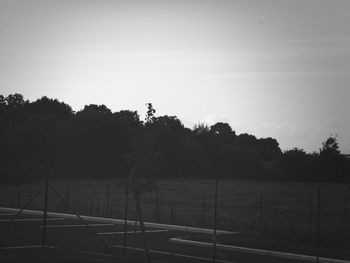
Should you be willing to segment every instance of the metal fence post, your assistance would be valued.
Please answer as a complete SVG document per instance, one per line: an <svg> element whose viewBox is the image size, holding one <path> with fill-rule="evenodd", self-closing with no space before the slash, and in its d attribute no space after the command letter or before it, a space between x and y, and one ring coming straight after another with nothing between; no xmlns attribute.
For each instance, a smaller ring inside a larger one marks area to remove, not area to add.
<svg viewBox="0 0 350 263"><path fill-rule="evenodd" d="M205 189L203 188L202 203L201 219L201 225L204 225L205 221L205 210L206 202L205 197L206 199L205 193Z"/></svg>
<svg viewBox="0 0 350 263"><path fill-rule="evenodd" d="M316 258L316 262L319 263L319 259L320 245L320 199L321 195L320 186L318 186L317 197L317 245Z"/></svg>
<svg viewBox="0 0 350 263"><path fill-rule="evenodd" d="M28 200L31 200L32 196L32 193L31 184L29 181L28 188Z"/></svg>
<svg viewBox="0 0 350 263"><path fill-rule="evenodd" d="M109 217L110 203L110 190L109 183L107 182L106 197L106 215L107 219Z"/></svg>
<svg viewBox="0 0 350 263"><path fill-rule="evenodd" d="M17 207L20 208L21 206L21 192L20 187L17 192Z"/></svg>
<svg viewBox="0 0 350 263"><path fill-rule="evenodd" d="M48 188L49 184L48 183L48 179L49 175L47 173L45 181L44 203L43 220L42 237L42 248L45 248L46 246L46 234L47 218L47 214L48 196Z"/></svg>
<svg viewBox="0 0 350 263"><path fill-rule="evenodd" d="M217 262L216 261L216 241L217 235L216 231L217 225L217 211L218 187L218 180L216 177L215 182L215 195L214 212L214 228L213 245L213 263Z"/></svg>
<svg viewBox="0 0 350 263"><path fill-rule="evenodd" d="M308 221L309 225L308 223L309 233L309 239L311 243L312 241L312 195L310 195L309 200L309 211L308 211L309 216L308 220L309 219Z"/></svg>
<svg viewBox="0 0 350 263"><path fill-rule="evenodd" d="M126 250L127 236L127 221L128 205L128 185L126 185L125 188L125 196L124 219L124 232L123 249L123 255L125 258L126 254Z"/></svg>
<svg viewBox="0 0 350 263"><path fill-rule="evenodd" d="M344 232L345 240L347 240L349 236L348 225L349 209L349 199L347 199L346 202L345 206L344 221Z"/></svg>
<svg viewBox="0 0 350 263"><path fill-rule="evenodd" d="M261 192L260 195L260 202L259 217L259 230L262 234L263 228L263 192Z"/></svg>
<svg viewBox="0 0 350 263"><path fill-rule="evenodd" d="M65 194L65 200L66 202L64 203L65 207L65 212L67 213L69 209L68 206L68 205L70 201L70 182L68 179L67 184L67 188Z"/></svg>
<svg viewBox="0 0 350 263"><path fill-rule="evenodd" d="M160 219L159 204L159 190L157 187L156 191L156 195L155 208L155 220L158 222Z"/></svg>

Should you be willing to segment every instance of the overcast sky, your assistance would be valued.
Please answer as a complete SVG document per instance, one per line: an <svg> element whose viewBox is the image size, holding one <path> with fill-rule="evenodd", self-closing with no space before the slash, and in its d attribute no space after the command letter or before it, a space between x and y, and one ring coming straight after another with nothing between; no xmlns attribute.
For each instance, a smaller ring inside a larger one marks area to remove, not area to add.
<svg viewBox="0 0 350 263"><path fill-rule="evenodd" d="M0 94L20 93L32 101L45 95L69 103L76 112L88 104L104 104L114 111L125 109L137 110L143 119L147 102L152 102L159 115L177 115L188 128L199 122L214 123L218 121L227 121L238 134L247 132L259 137L275 137L283 150L299 147L309 152L318 151L322 142L330 135L337 135L342 151L350 154L350 86L350 1L330 0L263 0L219 1L191 0L89 1L76 0L62 1L0 0Z"/></svg>

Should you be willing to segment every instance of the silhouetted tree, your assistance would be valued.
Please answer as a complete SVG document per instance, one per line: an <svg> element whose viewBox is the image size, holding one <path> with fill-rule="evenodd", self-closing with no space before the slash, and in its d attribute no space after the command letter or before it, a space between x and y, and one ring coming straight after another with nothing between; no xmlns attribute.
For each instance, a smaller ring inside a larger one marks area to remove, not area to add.
<svg viewBox="0 0 350 263"><path fill-rule="evenodd" d="M119 153L121 145L118 143L124 138L118 137L119 127L119 123L115 121L114 117L110 110L104 105L92 105L85 106L83 110L78 112L75 117L69 122L68 129L71 159L71 163L72 168L80 170L82 174L101 178L105 177L109 177L116 173L120 172L121 162L123 154Z"/></svg>
<svg viewBox="0 0 350 263"><path fill-rule="evenodd" d="M159 129L165 128L173 131L178 130L183 130L184 128L183 124L181 122L176 116L171 116L166 115L158 117L153 117L152 126L154 127L161 128Z"/></svg>
<svg viewBox="0 0 350 263"><path fill-rule="evenodd" d="M141 126L142 122L141 122L138 114L137 111L121 110L123 111L121 111L114 113L116 120L126 125L129 125L139 127Z"/></svg>
<svg viewBox="0 0 350 263"><path fill-rule="evenodd" d="M347 163L345 159L339 150L339 146L336 137L330 136L326 141L322 143L322 147L319 153L319 174L323 180L332 181L342 181L346 180L346 167Z"/></svg>
<svg viewBox="0 0 350 263"><path fill-rule="evenodd" d="M137 178L138 168L135 166L132 170L131 174L130 174L128 186L132 193L135 199L135 201L137 217L139 219L143 240L145 253L145 257L147 262L150 263L151 261L148 245L148 242L146 234L143 216L143 212L141 206L141 197L143 194L148 192L151 193L157 189L158 189L158 187L155 181L151 179L147 179ZM142 157L139 157L138 161L138 165L142 166L141 162L146 162L146 160L142 160Z"/></svg>
<svg viewBox="0 0 350 263"><path fill-rule="evenodd" d="M228 123L219 122L209 127L205 124L196 124L192 130L185 127L176 116L155 116L156 111L151 103L146 103L147 111L145 122L141 121L137 112L125 110L114 112L104 105L89 104L75 114L69 105L54 99L43 97L33 102L24 99L21 94L11 94L6 97L0 94L0 180L30 180L43 174L43 167L50 166L58 177L60 173L94 177L125 178L128 174L129 170L138 163L143 163L143 168L138 168L138 179L186 177L197 178L223 177L228 178L253 179L279 178L288 178L292 180L305 180L350 181L348 176L350 165L341 152L336 137L330 137L323 143L319 153L309 154L296 148L282 153L277 140L272 138L264 138L258 139L254 136L246 133L236 135ZM134 161L125 162L128 158Z"/></svg>
<svg viewBox="0 0 350 263"><path fill-rule="evenodd" d="M281 150L277 141L277 140L270 137L266 138L262 138L258 140L257 141L257 147L261 155L262 160L266 161L270 161L275 159L280 153L281 155Z"/></svg>
<svg viewBox="0 0 350 263"><path fill-rule="evenodd" d="M307 180L312 180L311 175L312 171L311 169L311 165L312 157L306 153L303 149L295 148L293 148L293 149L285 151L279 158L279 165L281 169L283 169L284 173L286 173L287 177L291 179L302 180L300 181Z"/></svg>
<svg viewBox="0 0 350 263"><path fill-rule="evenodd" d="M152 103L148 103L146 104L147 108L147 112L146 117L145 119L146 123L152 123L154 118L154 115L156 111L153 107Z"/></svg>
<svg viewBox="0 0 350 263"><path fill-rule="evenodd" d="M228 123L218 122L210 127L210 132L212 132L214 134L222 136L235 136L235 132L232 129Z"/></svg>
<svg viewBox="0 0 350 263"><path fill-rule="evenodd" d="M327 139L326 141L322 143L322 147L320 150L320 154L321 158L324 158L330 160L339 159L341 158L341 154L340 152L338 143L336 137L332 137L332 136L328 138Z"/></svg>
<svg viewBox="0 0 350 263"><path fill-rule="evenodd" d="M34 102L29 104L28 111L33 114L33 113L41 115L51 115L58 121L67 121L73 114L73 112L70 106L62 102L60 102L56 99L50 99L45 96L40 99Z"/></svg>
<svg viewBox="0 0 350 263"><path fill-rule="evenodd" d="M91 105L86 105L82 111L77 112L77 114L95 113L100 114L111 114L111 110L106 107L106 106L102 104L103 105L89 104Z"/></svg>
<svg viewBox="0 0 350 263"><path fill-rule="evenodd" d="M6 110L7 106L7 104L4 96L2 95L0 95L0 115Z"/></svg>
<svg viewBox="0 0 350 263"><path fill-rule="evenodd" d="M201 134L208 134L210 132L210 128L208 127L209 126L203 123L198 123L200 124L196 124L193 129L193 133L198 135Z"/></svg>
<svg viewBox="0 0 350 263"><path fill-rule="evenodd" d="M66 146L65 141L64 131L62 126L60 126L54 118L49 116L34 116L29 118L28 118L23 127L23 134L20 138L19 144L19 148L23 159L28 161L35 162L42 164L46 166L55 166L60 165L61 158L65 147Z"/></svg>
<svg viewBox="0 0 350 263"><path fill-rule="evenodd" d="M14 109L23 106L28 103L28 101L24 101L23 96L23 95L16 93L15 94L11 95L13 94L8 95L5 99L7 105L10 109Z"/></svg>

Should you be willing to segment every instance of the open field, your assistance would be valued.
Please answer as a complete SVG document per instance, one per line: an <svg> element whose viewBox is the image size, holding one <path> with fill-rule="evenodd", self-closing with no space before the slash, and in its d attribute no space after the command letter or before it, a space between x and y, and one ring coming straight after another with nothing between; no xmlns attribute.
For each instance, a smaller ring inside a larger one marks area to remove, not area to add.
<svg viewBox="0 0 350 263"><path fill-rule="evenodd" d="M350 242L350 186L345 184L281 183L275 182L241 181L227 181L221 180L219 184L218 219L218 228L226 230L250 233L260 233L277 238L281 240L297 242L306 245L313 246L316 241L317 205L317 188L319 185L321 190L320 211L320 228L321 246L348 251ZM158 180L159 187L158 198L156 193L149 193L142 196L142 207L146 221L178 224L197 227L212 227L214 210L214 182L209 180L182 180ZM75 210L82 214L115 218L124 218L124 189L119 186L121 181L117 180L104 181L100 180L76 180L72 181L58 181L50 182ZM0 206L9 207L20 207L40 189L40 183L21 185L1 185ZM49 196L49 211L69 212L67 207L51 192ZM43 194L41 193L27 208L41 210L43 206ZM132 196L129 196L129 204L128 219L135 220L135 203Z"/></svg>

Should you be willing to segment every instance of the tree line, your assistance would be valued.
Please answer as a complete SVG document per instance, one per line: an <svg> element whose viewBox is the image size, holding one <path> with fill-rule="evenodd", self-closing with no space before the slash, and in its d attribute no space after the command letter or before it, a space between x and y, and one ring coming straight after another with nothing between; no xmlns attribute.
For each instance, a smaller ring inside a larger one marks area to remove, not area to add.
<svg viewBox="0 0 350 263"><path fill-rule="evenodd" d="M5 97L0 94L0 180L4 182L12 182L40 180L49 172L51 177L60 178L126 178L133 167L138 167L138 176L148 178L215 178L273 180L324 181L338 182L349 181L350 162L340 151L336 137L330 137L323 142L319 152L310 154L301 149L296 148L282 152L275 138L258 138L246 133L237 135L228 123L219 122L211 126L204 124L195 125L192 129L186 128L176 116L157 116L156 111L151 103L146 104L146 118L142 121L137 111L123 110L114 113L104 105L89 104L76 113L68 104L54 99L43 97L33 102L24 99L21 94L12 94Z"/></svg>

